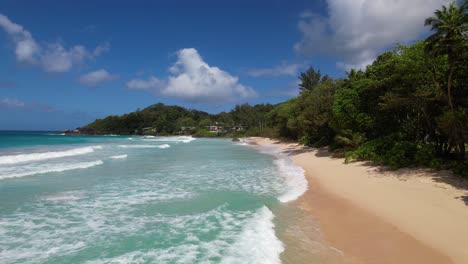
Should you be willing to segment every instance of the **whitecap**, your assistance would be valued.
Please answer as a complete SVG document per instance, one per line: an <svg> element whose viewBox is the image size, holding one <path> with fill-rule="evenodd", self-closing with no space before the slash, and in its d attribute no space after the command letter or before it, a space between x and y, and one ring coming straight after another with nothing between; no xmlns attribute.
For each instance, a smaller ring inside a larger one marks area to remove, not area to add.
<svg viewBox="0 0 468 264"><path fill-rule="evenodd" d="M42 174L54 172L61 172L71 170L80 169L84 169L92 167L103 164L104 163L100 160L89 162L69 163L47 164L32 164L20 167L12 167L0 168L0 179L16 178L21 177L29 176L38 174Z"/></svg>
<svg viewBox="0 0 468 264"><path fill-rule="evenodd" d="M166 148L171 147L167 144L159 145L148 145L140 144L137 144L133 145L118 145L118 147L123 148Z"/></svg>
<svg viewBox="0 0 468 264"><path fill-rule="evenodd" d="M43 198L43 200L51 202L62 202L75 201L83 199L87 197L83 192L75 191L69 191L67 192L63 192L51 195L49 195Z"/></svg>
<svg viewBox="0 0 468 264"><path fill-rule="evenodd" d="M27 162L43 160L60 158L73 156L86 154L91 153L98 149L102 149L102 146L87 146L89 147L84 147L71 149L62 151L53 151L36 153L20 154L14 155L0 156L0 164L13 164Z"/></svg>
<svg viewBox="0 0 468 264"><path fill-rule="evenodd" d="M190 136L169 136L167 137L161 137L145 138L142 140L147 141L156 141L173 142L178 142L189 143L197 139Z"/></svg>
<svg viewBox="0 0 468 264"><path fill-rule="evenodd" d="M126 154L122 154L124 155L120 155L110 156L111 159L124 159L128 157L128 155Z"/></svg>

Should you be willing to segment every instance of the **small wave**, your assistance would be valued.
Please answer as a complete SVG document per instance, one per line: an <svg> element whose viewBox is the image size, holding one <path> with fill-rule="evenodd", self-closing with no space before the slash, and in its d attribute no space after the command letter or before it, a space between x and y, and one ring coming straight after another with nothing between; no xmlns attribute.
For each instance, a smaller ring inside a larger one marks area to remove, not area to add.
<svg viewBox="0 0 468 264"><path fill-rule="evenodd" d="M295 165L292 160L289 156L283 153L281 149L275 146L254 146L256 150L261 153L271 155L277 158L274 162L280 174L284 179L285 186L285 190L278 198L279 201L284 203L289 202L295 200L307 191L308 187L308 182L305 176L305 171L300 167Z"/></svg>
<svg viewBox="0 0 468 264"><path fill-rule="evenodd" d="M49 195L43 198L43 200L53 202L64 202L80 200L88 197L81 192L73 191L67 191L69 192L64 192L55 194L53 195Z"/></svg>
<svg viewBox="0 0 468 264"><path fill-rule="evenodd" d="M63 136L67 134L63 133L47 133L44 135L58 136Z"/></svg>
<svg viewBox="0 0 468 264"><path fill-rule="evenodd" d="M91 153L98 149L102 149L102 146L88 146L90 147L85 147L72 149L68 150L60 151L42 152L38 153L20 154L14 155L0 156L0 164L14 164L18 163L36 161L50 159L60 158L73 156L86 154Z"/></svg>
<svg viewBox="0 0 468 264"><path fill-rule="evenodd" d="M141 145L118 145L118 147L123 148L167 148L171 146L167 144L159 145L143 145L139 144Z"/></svg>
<svg viewBox="0 0 468 264"><path fill-rule="evenodd" d="M227 254L221 261L221 264L236 263L269 263L273 264L277 263L281 263L280 254L284 251L284 247L281 241L276 236L273 221L274 215L265 205L257 212L249 222L245 225L243 230L233 245L228 249Z"/></svg>
<svg viewBox="0 0 468 264"><path fill-rule="evenodd" d="M157 146L162 149L168 148L171 146L168 144L165 144Z"/></svg>
<svg viewBox="0 0 468 264"><path fill-rule="evenodd" d="M304 171L301 167L294 165L291 159L285 157L274 161L275 164L280 172L280 174L284 176L286 185L286 190L283 194L278 197L279 200L284 203L295 200L308 190L308 183L306 177L305 179Z"/></svg>
<svg viewBox="0 0 468 264"><path fill-rule="evenodd" d="M155 141L172 142L178 142L189 143L192 141L196 140L197 139L190 136L169 136L167 137L158 137L148 138L144 138L145 141Z"/></svg>
<svg viewBox="0 0 468 264"><path fill-rule="evenodd" d="M32 166L33 165L26 166L19 168L15 167L9 168L2 168L0 171L0 179L16 178L21 177L29 176L38 174L42 174L54 172L61 172L71 170L80 169L84 169L92 167L103 164L103 160L98 160L90 162L70 163L48 164L43 164Z"/></svg>
<svg viewBox="0 0 468 264"><path fill-rule="evenodd" d="M128 155L126 154L122 154L124 155L120 155L110 156L111 159L124 159L128 157Z"/></svg>

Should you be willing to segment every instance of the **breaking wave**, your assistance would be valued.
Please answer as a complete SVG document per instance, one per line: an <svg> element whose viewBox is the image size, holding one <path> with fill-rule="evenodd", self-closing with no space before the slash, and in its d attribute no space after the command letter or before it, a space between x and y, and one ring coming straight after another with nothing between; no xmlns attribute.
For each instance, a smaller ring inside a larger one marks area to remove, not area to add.
<svg viewBox="0 0 468 264"><path fill-rule="evenodd" d="M43 160L60 158L73 156L86 154L91 153L98 149L102 149L102 146L90 146L88 147L84 147L67 150L61 151L56 151L36 153L23 154L0 156L0 164L13 164L27 162Z"/></svg>
<svg viewBox="0 0 468 264"><path fill-rule="evenodd" d="M20 167L12 167L0 168L0 180L2 179L15 178L35 175L38 174L42 174L54 172L60 172L79 169L84 169L92 167L103 164L103 161L99 160L89 162L69 163L47 164L38 164L28 165Z"/></svg>

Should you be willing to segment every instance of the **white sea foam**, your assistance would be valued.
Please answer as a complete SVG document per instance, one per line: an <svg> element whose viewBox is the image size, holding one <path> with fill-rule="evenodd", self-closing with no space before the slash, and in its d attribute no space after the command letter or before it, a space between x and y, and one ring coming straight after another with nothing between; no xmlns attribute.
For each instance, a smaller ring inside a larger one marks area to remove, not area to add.
<svg viewBox="0 0 468 264"><path fill-rule="evenodd" d="M134 145L118 145L118 147L123 148L162 148L160 149L168 148L171 146L167 144L159 145L154 145L136 144Z"/></svg>
<svg viewBox="0 0 468 264"><path fill-rule="evenodd" d="M64 133L48 133L45 135L59 136L67 135Z"/></svg>
<svg viewBox="0 0 468 264"><path fill-rule="evenodd" d="M103 164L104 163L100 160L89 162L70 163L48 164L29 164L24 166L18 167L8 167L0 168L0 180L2 179L15 178L29 176L38 174L42 174L54 172L59 172L78 169L84 169L92 167Z"/></svg>
<svg viewBox="0 0 468 264"><path fill-rule="evenodd" d="M122 154L124 155L120 155L110 156L111 159L124 159L128 157L128 155L126 154Z"/></svg>
<svg viewBox="0 0 468 264"><path fill-rule="evenodd" d="M274 162L278 170L279 174L283 177L283 181L285 185L284 190L280 196L279 194L278 200L284 203L292 201L298 198L307 191L308 187L308 182L305 176L305 171L300 167L295 165L290 157L282 152L278 147L272 146L254 146L258 151L265 154L272 155L277 158Z"/></svg>
<svg viewBox="0 0 468 264"><path fill-rule="evenodd" d="M83 147L60 151L55 151L35 153L23 154L0 156L0 164L12 164L50 159L60 158L73 156L86 154L94 152L95 150L102 149L102 146L89 146L87 147Z"/></svg>
<svg viewBox="0 0 468 264"><path fill-rule="evenodd" d="M43 200L53 202L64 202L75 201L83 199L87 197L83 192L77 191L66 191L68 192L63 192L46 196Z"/></svg>
<svg viewBox="0 0 468 264"><path fill-rule="evenodd" d="M304 174L304 170L301 167L294 165L291 159L284 157L286 158L281 158L274 161L275 165L277 166L280 173L285 179L286 189L284 193L277 198L284 203L295 200L308 190L308 183L306 178Z"/></svg>
<svg viewBox="0 0 468 264"><path fill-rule="evenodd" d="M284 251L284 247L281 241L276 236L273 222L274 215L268 208L264 206L250 219L233 245L228 249L227 254L221 261L222 264L247 263L268 263L270 264L281 263L280 254Z"/></svg>
<svg viewBox="0 0 468 264"><path fill-rule="evenodd" d="M189 143L197 139L190 136L169 136L167 137L159 137L145 138L142 140L147 141L155 141L172 142L178 142Z"/></svg>

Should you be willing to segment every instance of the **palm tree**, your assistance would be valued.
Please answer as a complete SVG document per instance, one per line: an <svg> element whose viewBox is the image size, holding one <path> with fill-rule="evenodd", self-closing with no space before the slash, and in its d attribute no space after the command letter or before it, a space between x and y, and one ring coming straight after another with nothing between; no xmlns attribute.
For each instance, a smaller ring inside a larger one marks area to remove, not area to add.
<svg viewBox="0 0 468 264"><path fill-rule="evenodd" d="M425 26L431 26L431 31L435 31L435 33L427 38L427 50L436 55L447 55L449 67L448 71L447 94L449 106L452 112L454 112L454 108L452 100L452 94L451 92L453 80L452 80L456 64L458 61L459 50L466 48L466 40L468 29L468 0L464 0L463 4L459 5L454 2L450 3L449 6L443 6L441 10L436 10L433 17L430 17L425 20Z"/></svg>

